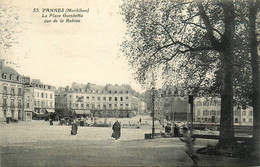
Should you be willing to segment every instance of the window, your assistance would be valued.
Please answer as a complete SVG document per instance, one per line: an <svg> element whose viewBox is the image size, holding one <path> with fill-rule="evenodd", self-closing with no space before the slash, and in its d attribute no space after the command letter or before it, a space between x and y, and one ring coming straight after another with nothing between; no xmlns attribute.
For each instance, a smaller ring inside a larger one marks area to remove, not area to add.
<svg viewBox="0 0 260 167"><path fill-rule="evenodd" d="M46 100L46 107L48 107L48 102Z"/></svg>
<svg viewBox="0 0 260 167"><path fill-rule="evenodd" d="M203 104L203 106L209 106L209 101L204 101Z"/></svg>
<svg viewBox="0 0 260 167"><path fill-rule="evenodd" d="M94 109L95 108L95 104L92 104L92 109Z"/></svg>
<svg viewBox="0 0 260 167"><path fill-rule="evenodd" d="M11 95L14 96L15 94L15 90L12 86L11 91Z"/></svg>
<svg viewBox="0 0 260 167"><path fill-rule="evenodd" d="M216 115L216 111L214 110L213 110L210 112L212 113L210 114L215 116Z"/></svg>
<svg viewBox="0 0 260 167"><path fill-rule="evenodd" d="M123 104L120 104L120 109L123 109Z"/></svg>
<svg viewBox="0 0 260 167"><path fill-rule="evenodd" d="M95 97L93 95L92 100L93 101L95 101Z"/></svg>
<svg viewBox="0 0 260 167"><path fill-rule="evenodd" d="M216 102L213 100L210 101L210 106L216 106Z"/></svg>
<svg viewBox="0 0 260 167"><path fill-rule="evenodd" d="M78 108L78 104L76 102L75 107Z"/></svg>
<svg viewBox="0 0 260 167"><path fill-rule="evenodd" d="M203 113L204 117L205 116L209 115L209 111L208 110L204 110Z"/></svg>
<svg viewBox="0 0 260 167"><path fill-rule="evenodd" d="M114 104L114 108L117 109L117 104Z"/></svg>
<svg viewBox="0 0 260 167"><path fill-rule="evenodd" d="M106 109L106 104L103 104L103 109Z"/></svg>
<svg viewBox="0 0 260 167"><path fill-rule="evenodd" d="M252 118L249 118L249 122L251 123L252 122Z"/></svg>
<svg viewBox="0 0 260 167"><path fill-rule="evenodd" d="M125 103L127 104L125 105L127 110L129 108L129 104Z"/></svg>
<svg viewBox="0 0 260 167"><path fill-rule="evenodd" d="M27 103L26 107L29 108L30 108L30 103Z"/></svg>
<svg viewBox="0 0 260 167"><path fill-rule="evenodd" d="M250 111L249 114L249 116L253 116L253 111Z"/></svg>
<svg viewBox="0 0 260 167"><path fill-rule="evenodd" d="M22 94L22 89L20 88L18 88L18 96L21 96Z"/></svg>
<svg viewBox="0 0 260 167"><path fill-rule="evenodd" d="M98 97L97 100L100 101L100 97Z"/></svg>
<svg viewBox="0 0 260 167"><path fill-rule="evenodd" d="M72 98L72 95L68 96L71 98Z"/></svg>
<svg viewBox="0 0 260 167"><path fill-rule="evenodd" d="M100 104L97 104L97 108L101 109L100 108Z"/></svg>
<svg viewBox="0 0 260 167"><path fill-rule="evenodd" d="M7 94L7 86L3 86L3 92L6 96Z"/></svg>
<svg viewBox="0 0 260 167"><path fill-rule="evenodd" d="M202 102L201 101L197 101L196 104L196 106L202 106Z"/></svg>
<svg viewBox="0 0 260 167"><path fill-rule="evenodd" d="M37 97L39 97L39 92L37 92Z"/></svg>
<svg viewBox="0 0 260 167"><path fill-rule="evenodd" d="M21 105L21 99L18 99L18 106L20 109Z"/></svg>
<svg viewBox="0 0 260 167"><path fill-rule="evenodd" d="M48 98L48 94L46 92L46 98Z"/></svg>
<svg viewBox="0 0 260 167"><path fill-rule="evenodd" d="M53 97L52 93L51 95L50 93L50 99L54 98Z"/></svg>
<svg viewBox="0 0 260 167"><path fill-rule="evenodd" d="M103 101L106 101L106 97L103 97Z"/></svg>
<svg viewBox="0 0 260 167"><path fill-rule="evenodd" d="M14 99L11 99L11 107L14 107Z"/></svg>
<svg viewBox="0 0 260 167"><path fill-rule="evenodd" d="M34 106L37 106L36 99L34 102Z"/></svg>
<svg viewBox="0 0 260 167"><path fill-rule="evenodd" d="M198 108L197 112L197 116L200 116L201 114L201 112Z"/></svg>
<svg viewBox="0 0 260 167"><path fill-rule="evenodd" d="M115 101L117 101L117 97L115 97Z"/></svg>
<svg viewBox="0 0 260 167"><path fill-rule="evenodd" d="M44 98L44 93L41 93L41 97Z"/></svg>
<svg viewBox="0 0 260 167"><path fill-rule="evenodd" d="M246 111L243 111L242 114L244 117L246 115Z"/></svg>
<svg viewBox="0 0 260 167"><path fill-rule="evenodd" d="M3 106L6 107L7 107L7 99L3 98Z"/></svg>
<svg viewBox="0 0 260 167"><path fill-rule="evenodd" d="M89 100L89 96L88 97L87 95L86 100Z"/></svg>
<svg viewBox="0 0 260 167"><path fill-rule="evenodd" d="M120 97L120 101L123 101L123 97Z"/></svg>
<svg viewBox="0 0 260 167"><path fill-rule="evenodd" d="M84 108L84 104L82 102L81 104L81 108Z"/></svg>
<svg viewBox="0 0 260 167"><path fill-rule="evenodd" d="M40 107L40 101L37 101L37 102L38 105L36 106Z"/></svg>
<svg viewBox="0 0 260 167"><path fill-rule="evenodd" d="M112 108L112 104L109 104L109 108Z"/></svg>
<svg viewBox="0 0 260 167"><path fill-rule="evenodd" d="M112 97L109 97L109 101L112 101Z"/></svg>
<svg viewBox="0 0 260 167"><path fill-rule="evenodd" d="M45 105L44 101L42 101L42 105L40 106L44 107L44 103Z"/></svg>
<svg viewBox="0 0 260 167"><path fill-rule="evenodd" d="M87 102L86 107L89 108L89 104Z"/></svg>
<svg viewBox="0 0 260 167"><path fill-rule="evenodd" d="M51 101L50 103L50 107L53 107L53 103Z"/></svg>
<svg viewBox="0 0 260 167"><path fill-rule="evenodd" d="M72 102L69 102L69 107L72 107Z"/></svg>
<svg viewBox="0 0 260 167"><path fill-rule="evenodd" d="M126 100L130 99L128 98L130 97L126 96Z"/></svg>
<svg viewBox="0 0 260 167"><path fill-rule="evenodd" d="M246 121L246 119L244 117L243 120L244 124Z"/></svg>

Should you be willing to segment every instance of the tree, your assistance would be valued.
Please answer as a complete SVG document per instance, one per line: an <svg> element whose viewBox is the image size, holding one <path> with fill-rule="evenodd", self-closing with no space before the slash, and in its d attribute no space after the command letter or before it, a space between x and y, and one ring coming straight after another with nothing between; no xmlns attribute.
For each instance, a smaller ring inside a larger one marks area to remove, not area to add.
<svg viewBox="0 0 260 167"><path fill-rule="evenodd" d="M259 155L260 145L259 147L260 139L260 112L260 84L259 79L260 75L259 70L259 57L257 49L258 45L256 30L256 18L260 3L259 0L253 1L255 0L249 0L249 27L250 31L249 32L250 40L250 44L251 64L252 69L253 97L253 102L252 100L253 106L253 139L254 145L257 155L258 161L259 159Z"/></svg>
<svg viewBox="0 0 260 167"><path fill-rule="evenodd" d="M195 87L203 87L212 88L212 86L217 85L212 92L221 94L221 123L219 140L217 148L231 148L236 145L233 127L233 88L241 83L238 78L240 76L234 74L235 71L245 71L244 66L240 69L236 66L239 59L244 60L245 59L243 47L239 46L237 41L241 41L242 36L235 27L241 5L237 2L231 0L211 1L170 1L166 0L162 1L125 1L121 8L127 24L127 34L126 39L122 45L122 50L128 59L130 64L136 71L136 79L139 83L144 84L146 79L146 73L152 68L161 68L164 76L166 80L172 78L185 85Z"/></svg>
<svg viewBox="0 0 260 167"><path fill-rule="evenodd" d="M19 26L20 25L23 23L24 23L20 18L17 7L11 4L13 2L4 1L0 1L0 28L1 26L0 33L0 43L1 59L13 62L13 51L12 49L15 44L18 44L18 38L17 33L18 35L21 31L21 30ZM17 63L12 63L15 64Z"/></svg>

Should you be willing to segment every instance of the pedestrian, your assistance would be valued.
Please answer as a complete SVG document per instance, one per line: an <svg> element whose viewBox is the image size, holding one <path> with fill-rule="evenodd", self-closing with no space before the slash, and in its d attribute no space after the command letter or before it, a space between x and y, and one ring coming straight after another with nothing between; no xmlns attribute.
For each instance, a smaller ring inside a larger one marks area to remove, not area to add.
<svg viewBox="0 0 260 167"><path fill-rule="evenodd" d="M186 143L186 151L185 151L192 160L194 164L192 165L196 167L197 167L197 162L199 159L195 152L194 147L195 138L192 138L188 132L188 128L186 127L184 127L183 130L183 138L184 136L183 140L181 137L180 139L181 141Z"/></svg>
<svg viewBox="0 0 260 167"><path fill-rule="evenodd" d="M165 133L167 133L167 134L171 133L171 126L168 122L166 127L165 125Z"/></svg>
<svg viewBox="0 0 260 167"><path fill-rule="evenodd" d="M174 124L174 137L179 137L180 133L180 129L178 125L176 124Z"/></svg>
<svg viewBox="0 0 260 167"><path fill-rule="evenodd" d="M72 123L71 131L71 135L76 135L77 134L78 126L77 128L77 123Z"/></svg>
<svg viewBox="0 0 260 167"><path fill-rule="evenodd" d="M51 118L50 120L50 126L54 125L53 124L53 120Z"/></svg>
<svg viewBox="0 0 260 167"><path fill-rule="evenodd" d="M113 130L112 137L116 139L116 141L119 137L120 139L121 133L121 126L119 122L118 121L117 119L116 122L113 124L112 129Z"/></svg>

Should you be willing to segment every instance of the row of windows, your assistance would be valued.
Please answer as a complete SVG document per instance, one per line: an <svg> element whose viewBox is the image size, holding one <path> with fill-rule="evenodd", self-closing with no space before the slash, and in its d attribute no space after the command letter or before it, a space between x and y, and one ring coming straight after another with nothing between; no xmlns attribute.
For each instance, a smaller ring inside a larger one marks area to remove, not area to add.
<svg viewBox="0 0 260 167"><path fill-rule="evenodd" d="M220 115L220 111L210 110L212 111L206 110L204 110L201 114L201 112L198 108L197 112L197 116L200 116L202 113L203 116L214 115L215 116L216 115Z"/></svg>
<svg viewBox="0 0 260 167"><path fill-rule="evenodd" d="M115 94L120 93L121 94L125 93L129 93L129 91L128 90L124 92L122 91L116 91L118 90L114 91L110 91L112 90L106 91L94 90L90 90L78 89L74 89L74 91L78 92L82 92L86 91L84 92L98 93L117 93Z"/></svg>
<svg viewBox="0 0 260 167"><path fill-rule="evenodd" d="M78 107L85 108L83 107L89 108L93 108L91 109L97 108L101 108L101 104L96 104L98 105L94 104L89 104L88 102L85 106L84 103L78 104L77 102L73 107L80 108ZM112 104L108 104L108 106L105 104L103 104L103 108L108 108L106 107L111 108L112 108ZM117 104L114 104L114 108L116 108L119 106ZM122 108L123 108L124 105L122 104L120 104L119 107ZM129 104L125 104L126 109L127 108L129 107ZM72 104L70 101L70 107L72 107Z"/></svg>
<svg viewBox="0 0 260 167"><path fill-rule="evenodd" d="M196 106L220 106L221 104L221 102L220 101L216 101L213 100L209 101L205 101L202 103L201 101L197 101L196 104Z"/></svg>
<svg viewBox="0 0 260 167"><path fill-rule="evenodd" d="M36 95L36 91L35 93L35 97L37 94L37 97L46 98L50 97L51 100L53 98L53 94L51 92L48 97L48 93L41 93L41 95L38 91Z"/></svg>
<svg viewBox="0 0 260 167"><path fill-rule="evenodd" d="M9 94L8 91L7 85L6 87L4 84L3 89L3 94L5 95ZM11 95L15 96L16 95L15 92L15 88L13 87L11 87L10 92ZM18 93L17 91L19 97L20 96L22 95L22 88L18 88Z"/></svg>
<svg viewBox="0 0 260 167"><path fill-rule="evenodd" d="M37 107L53 107L53 102L52 101L48 103L47 101L40 101L42 102L38 101L34 101L34 106ZM49 104L49 105L48 106L48 104ZM29 108L29 107L28 106L28 108Z"/></svg>
<svg viewBox="0 0 260 167"><path fill-rule="evenodd" d="M241 115L239 114L241 114L239 110L235 110L234 113L234 115L239 116ZM247 116L247 112L246 111L242 111L242 116ZM253 111L249 111L248 114L248 116L253 116Z"/></svg>
<svg viewBox="0 0 260 167"><path fill-rule="evenodd" d="M106 98L108 97L102 97L104 98L92 96L91 99L93 101L98 100L96 101L101 101L101 98L104 102L105 101L108 99L108 101L112 101L114 98L114 101L119 101L117 100L124 101L124 97L113 97L115 98L110 97ZM84 96L76 96L77 100L80 101L84 101ZM89 101L90 100L90 96L86 96L86 100ZM127 95L125 98L126 101L130 99L129 98ZM71 98L72 98L71 94L70 97Z"/></svg>
<svg viewBox="0 0 260 167"><path fill-rule="evenodd" d="M19 99L17 101L17 106L18 108L22 107L22 101L23 100ZM15 107L16 105L15 104L15 100L13 99L11 99L10 103L10 107ZM7 99L5 98L3 98L3 107L7 107L8 106L7 103Z"/></svg>
<svg viewBox="0 0 260 167"><path fill-rule="evenodd" d="M3 80L4 79L10 79L10 80L22 82L23 78L20 76L11 75L10 73L9 77L7 77L8 75L4 73L2 75Z"/></svg>

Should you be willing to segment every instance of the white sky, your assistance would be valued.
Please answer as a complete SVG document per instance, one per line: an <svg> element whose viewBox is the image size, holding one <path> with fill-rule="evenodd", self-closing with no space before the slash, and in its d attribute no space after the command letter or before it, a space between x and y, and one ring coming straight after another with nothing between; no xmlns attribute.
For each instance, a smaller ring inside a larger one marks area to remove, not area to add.
<svg viewBox="0 0 260 167"><path fill-rule="evenodd" d="M138 91L141 91L141 86L134 81L132 74L133 72L128 65L126 59L119 50L126 30L122 20L122 16L118 14L119 8L120 0L57 0L25 0L21 1L17 0L10 1L19 8L20 19L28 23L17 26L23 31L18 34L18 44L13 47L14 56L6 55L2 56L12 57L12 61L17 62L20 67L14 67L20 74L28 76L32 78L39 79L44 83L53 85L57 87L62 86L71 85L72 82L85 83L89 82L102 85L109 83L114 84L129 84ZM89 8L89 13L85 13L80 23L44 23L41 17L42 13L33 13L33 8L64 8L80 8L85 9ZM11 0L2 0L6 2Z"/></svg>

